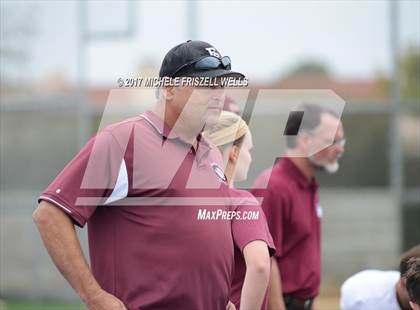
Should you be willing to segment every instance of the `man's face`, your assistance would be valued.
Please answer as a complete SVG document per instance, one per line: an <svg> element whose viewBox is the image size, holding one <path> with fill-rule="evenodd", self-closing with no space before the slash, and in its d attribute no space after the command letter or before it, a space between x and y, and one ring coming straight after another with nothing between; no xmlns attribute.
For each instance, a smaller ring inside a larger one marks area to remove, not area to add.
<svg viewBox="0 0 420 310"><path fill-rule="evenodd" d="M252 136L250 132L248 131L245 136L241 146L240 147L238 151L239 152L236 163L235 164L235 174L234 172L235 180L236 182L243 181L247 179L247 177L250 165L252 161L251 150L253 146Z"/></svg>
<svg viewBox="0 0 420 310"><path fill-rule="evenodd" d="M335 173L339 167L338 160L344 152L344 145L343 141L344 137L344 132L342 124L336 117L329 113L323 113L321 116L321 121L320 125L316 129L312 131L311 135L312 141L315 145L322 143L326 143L328 137L331 132L336 132L333 142L333 144L310 157L309 158L310 161L315 167L323 169L329 173ZM338 128L336 131L337 125L338 120Z"/></svg>
<svg viewBox="0 0 420 310"><path fill-rule="evenodd" d="M198 87L180 87L174 90L174 97L173 102L180 117L179 121L187 125L193 130L198 130L197 134L205 127L211 127L216 123L222 110L225 98L225 92L224 88Z"/></svg>

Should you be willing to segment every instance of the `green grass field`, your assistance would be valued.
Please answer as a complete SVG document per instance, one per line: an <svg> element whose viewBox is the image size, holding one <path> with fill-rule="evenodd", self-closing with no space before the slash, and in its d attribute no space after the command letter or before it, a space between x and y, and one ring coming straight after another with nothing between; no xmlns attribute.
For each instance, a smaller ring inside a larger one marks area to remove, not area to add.
<svg viewBox="0 0 420 310"><path fill-rule="evenodd" d="M43 303L29 302L7 301L0 302L0 310L83 310L85 309L82 304L78 304L60 303ZM339 310L339 296L321 296L316 300L315 307L316 310Z"/></svg>
<svg viewBox="0 0 420 310"><path fill-rule="evenodd" d="M27 302L7 301L0 305L0 310L81 310L85 309L82 304L55 303L45 303Z"/></svg>

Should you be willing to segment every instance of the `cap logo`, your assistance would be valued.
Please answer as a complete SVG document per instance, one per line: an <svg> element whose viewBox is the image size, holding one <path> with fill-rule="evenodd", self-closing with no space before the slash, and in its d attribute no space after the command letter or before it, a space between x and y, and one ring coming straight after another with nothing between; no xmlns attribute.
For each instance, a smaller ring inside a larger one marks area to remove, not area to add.
<svg viewBox="0 0 420 310"><path fill-rule="evenodd" d="M221 56L218 52L214 47L208 47L210 48L206 48L206 49L211 56L214 56L218 58L221 58Z"/></svg>

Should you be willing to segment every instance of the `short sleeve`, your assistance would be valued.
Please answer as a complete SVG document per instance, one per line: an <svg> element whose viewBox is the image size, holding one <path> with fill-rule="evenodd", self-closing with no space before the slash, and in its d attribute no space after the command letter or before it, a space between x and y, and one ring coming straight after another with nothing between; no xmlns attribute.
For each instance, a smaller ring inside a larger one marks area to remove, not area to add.
<svg viewBox="0 0 420 310"><path fill-rule="evenodd" d="M120 179L121 171L125 166L122 150L114 137L110 132L102 131L88 141L79 153L71 160L54 180L39 197L38 202L44 200L60 208L68 214L78 226L83 227L98 206L106 204L113 194L117 179ZM128 186L128 181L124 182Z"/></svg>
<svg viewBox="0 0 420 310"><path fill-rule="evenodd" d="M251 192L258 198L262 198L261 206L267 220L268 227L270 232L273 239L274 245L276 249L275 256L280 258L283 254L283 243L285 222L287 219L287 215L286 217L288 206L285 192L280 188L275 191L269 186L267 189L256 189Z"/></svg>
<svg viewBox="0 0 420 310"><path fill-rule="evenodd" d="M256 240L263 240L267 245L269 250L270 256L274 255L275 251L274 243L268 228L266 219L263 211L259 205L257 200L248 192L235 190L234 196L239 203L234 208L237 216L232 220L232 232L235 245L242 251L247 244Z"/></svg>

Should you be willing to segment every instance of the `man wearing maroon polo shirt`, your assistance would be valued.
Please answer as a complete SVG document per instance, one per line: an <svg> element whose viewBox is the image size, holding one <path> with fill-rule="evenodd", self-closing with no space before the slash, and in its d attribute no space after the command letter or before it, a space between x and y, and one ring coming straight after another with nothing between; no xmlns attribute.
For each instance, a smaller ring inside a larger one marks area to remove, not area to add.
<svg viewBox="0 0 420 310"><path fill-rule="evenodd" d="M224 89L206 87L198 89L184 86L170 86L158 91L158 101L154 110L107 127L94 136L39 197L39 205L33 215L45 245L55 264L89 309L214 309L225 310L228 305L233 263L234 241L242 250L250 241L261 238L245 231L242 224L235 225L232 220L199 221L197 217L200 207L215 208L224 212L232 211L229 189L223 171L220 151L201 136L201 131L216 121L224 103ZM164 58L159 77L218 77L229 76L242 79L244 75L230 70L230 59L223 56L209 43L198 41L189 41L172 48ZM86 263L73 224L83 227L88 222L89 247L91 267Z"/></svg>
<svg viewBox="0 0 420 310"><path fill-rule="evenodd" d="M321 232L320 228L322 213L318 197L318 184L315 178L317 172L323 170L331 174L338 170L338 159L344 151L345 140L342 124L335 114L314 105L304 105L300 109L307 117L304 123L300 114L291 114L286 126L287 150L286 156L274 165L272 171L266 170L256 180L253 193L256 197L264 197L262 205L276 249L272 262L269 290L269 309L305 310L313 308L313 301L319 292L321 277ZM310 153L316 144L330 145L311 156L302 156ZM327 144L328 138L332 136L331 132L335 133L334 142ZM262 191L262 184L266 184L268 179L268 187Z"/></svg>

